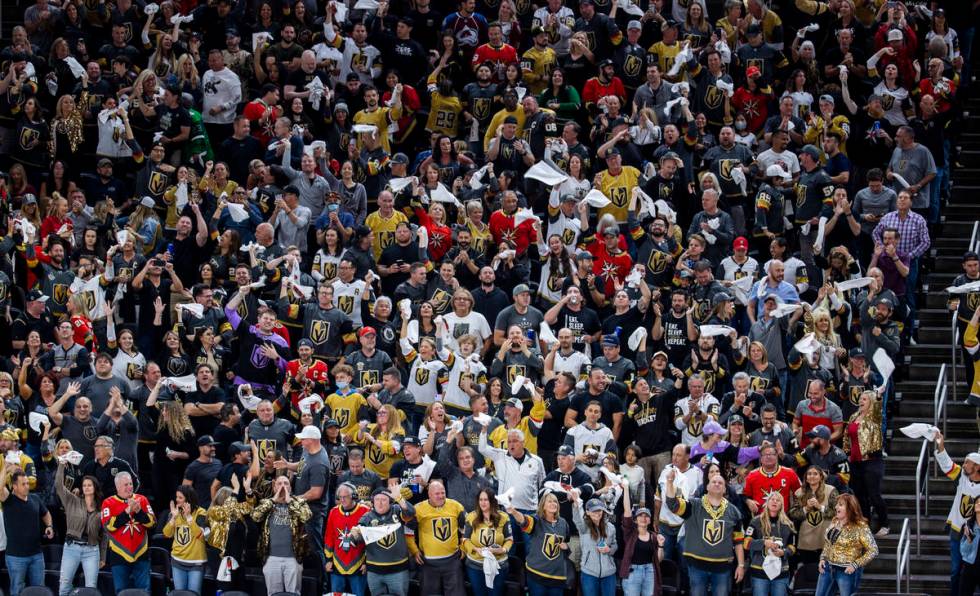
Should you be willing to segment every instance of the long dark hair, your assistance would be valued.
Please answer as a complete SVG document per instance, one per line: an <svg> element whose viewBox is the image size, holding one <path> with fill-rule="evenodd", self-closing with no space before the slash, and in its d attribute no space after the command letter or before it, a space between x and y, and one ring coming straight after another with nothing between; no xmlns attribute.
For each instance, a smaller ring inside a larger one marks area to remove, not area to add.
<svg viewBox="0 0 980 596"><path fill-rule="evenodd" d="M500 522L501 517L495 493L488 488L483 488L478 493L477 498L476 521L488 521L491 526L496 527ZM487 497L489 502L489 507L490 511L489 520L486 519L482 510L479 506L479 499L484 493Z"/></svg>
<svg viewBox="0 0 980 596"><path fill-rule="evenodd" d="M98 510L101 506L103 497L99 480L94 475L84 475L79 484L80 490L86 479L87 480L91 481L93 485L93 502ZM84 494L82 493L82 497L84 500Z"/></svg>
<svg viewBox="0 0 980 596"><path fill-rule="evenodd" d="M176 492L182 494L189 505L192 513L198 509L199 505L198 498L195 490L192 486L186 485L180 485L176 488Z"/></svg>
<svg viewBox="0 0 980 596"><path fill-rule="evenodd" d="M563 277L567 277L573 273L575 269L571 269L570 261L570 257L568 253L567 247L562 240L560 235L553 234L547 238L550 242L551 237L558 237L561 244L560 252L557 255L552 253L550 249L547 251L548 259L552 274L559 274Z"/></svg>

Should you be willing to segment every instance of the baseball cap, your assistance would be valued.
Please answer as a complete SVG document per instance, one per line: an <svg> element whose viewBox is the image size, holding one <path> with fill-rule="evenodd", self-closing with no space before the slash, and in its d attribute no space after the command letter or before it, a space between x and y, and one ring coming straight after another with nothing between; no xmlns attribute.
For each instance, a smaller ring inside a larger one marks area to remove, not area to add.
<svg viewBox="0 0 980 596"><path fill-rule="evenodd" d="M761 75L761 71L757 66L753 65L746 68L746 77L752 77Z"/></svg>
<svg viewBox="0 0 980 596"><path fill-rule="evenodd" d="M855 347L850 350L848 354L849 358L852 359L858 358L865 359L866 355L862 349L858 347Z"/></svg>
<svg viewBox="0 0 980 596"><path fill-rule="evenodd" d="M620 346L619 338L614 334L608 334L603 336L602 341L602 346L616 347Z"/></svg>
<svg viewBox="0 0 980 596"><path fill-rule="evenodd" d="M407 155L401 152L399 152L394 154L391 161L396 164L406 164L411 163Z"/></svg>
<svg viewBox="0 0 980 596"><path fill-rule="evenodd" d="M156 207L155 201L152 197L144 196L140 201L140 206L152 209Z"/></svg>
<svg viewBox="0 0 980 596"><path fill-rule="evenodd" d="M240 441L236 441L230 444L228 449L229 455L234 455L241 452L251 451L250 445Z"/></svg>
<svg viewBox="0 0 980 596"><path fill-rule="evenodd" d="M661 350L654 353L652 358L655 359L658 357L662 357L665 359L669 360L669 356L668 355L665 351Z"/></svg>
<svg viewBox="0 0 980 596"><path fill-rule="evenodd" d="M358 333L358 337L363 337L370 334L373 335L377 335L376 329L371 326L365 326L360 329Z"/></svg>
<svg viewBox="0 0 980 596"><path fill-rule="evenodd" d="M585 260L593 260L594 256L589 252L584 250L580 250L576 255L576 260L580 261Z"/></svg>
<svg viewBox="0 0 980 596"><path fill-rule="evenodd" d="M980 256L974 251L968 251L963 254L962 262L966 262L976 260L980 260Z"/></svg>
<svg viewBox="0 0 980 596"><path fill-rule="evenodd" d="M215 445L216 443L211 435L202 435L197 441L197 446L199 447Z"/></svg>
<svg viewBox="0 0 980 596"><path fill-rule="evenodd" d="M903 36L902 32L898 29L891 29L887 35L887 42L898 41L903 41Z"/></svg>
<svg viewBox="0 0 980 596"><path fill-rule="evenodd" d="M819 101L824 102L830 103L831 105L835 105L835 100L833 96L828 94L824 94L819 97Z"/></svg>
<svg viewBox="0 0 980 596"><path fill-rule="evenodd" d="M639 29L642 30L642 25L640 21L638 20L632 20L628 22L627 26L627 30L635 29Z"/></svg>
<svg viewBox="0 0 980 596"><path fill-rule="evenodd" d="M820 150L815 146L811 144L806 144L801 150L801 154L806 154L815 160L820 160Z"/></svg>
<svg viewBox="0 0 980 596"><path fill-rule="evenodd" d="M543 27L539 26L534 26L531 31L531 35L532 37L536 37L538 35L546 33L545 29Z"/></svg>
<svg viewBox="0 0 980 596"><path fill-rule="evenodd" d="M315 350L315 344L308 338L303 338L298 342L297 347L307 347Z"/></svg>
<svg viewBox="0 0 980 596"><path fill-rule="evenodd" d="M975 464L980 465L980 452L970 452L964 459L965 461L969 461Z"/></svg>
<svg viewBox="0 0 980 596"><path fill-rule="evenodd" d="M752 23L746 30L746 35L749 36L759 35L762 34L762 30L758 23Z"/></svg>
<svg viewBox="0 0 980 596"><path fill-rule="evenodd" d="M308 425L303 428L301 432L295 435L295 438L300 439L307 439L320 440L322 436L321 431L316 426Z"/></svg>
<svg viewBox="0 0 980 596"><path fill-rule="evenodd" d="M789 180L793 177L781 166L777 164L773 164L768 166L765 172L765 177L776 177L780 178L784 180Z"/></svg>
<svg viewBox="0 0 980 596"><path fill-rule="evenodd" d="M705 436L714 435L712 434L725 435L725 430L717 421L712 420L704 424L702 434Z"/></svg>
<svg viewBox="0 0 980 596"><path fill-rule="evenodd" d="M405 437L402 441L402 446L403 448L408 445L411 445L416 447L420 447L421 443L418 438L413 436L408 436L410 437Z"/></svg>
<svg viewBox="0 0 980 596"><path fill-rule="evenodd" d="M523 410L523 404L520 399L516 398L510 398L504 402L504 405L507 406L513 407L517 409L522 412Z"/></svg>
<svg viewBox="0 0 980 596"><path fill-rule="evenodd" d="M27 293L26 300L29 302L46 302L50 298L39 290L35 289Z"/></svg>
<svg viewBox="0 0 980 596"><path fill-rule="evenodd" d="M98 167L112 166L113 164L112 160L108 158L100 158L97 164Z"/></svg>
<svg viewBox="0 0 980 596"><path fill-rule="evenodd" d="M637 517L641 515L645 515L649 517L653 517L652 516L649 508L644 507L638 507L633 513L633 518Z"/></svg>
<svg viewBox="0 0 980 596"><path fill-rule="evenodd" d="M734 424L744 424L744 419L740 414L734 414L729 417L728 422L729 427Z"/></svg>
<svg viewBox="0 0 980 596"><path fill-rule="evenodd" d="M523 293L530 293L530 289L528 285L523 283L515 286L512 291L512 297L515 297Z"/></svg>
<svg viewBox="0 0 980 596"><path fill-rule="evenodd" d="M818 438L826 440L830 440L831 434L830 429L824 425L818 425L813 427L810 431L806 433L806 437L811 439Z"/></svg>
<svg viewBox="0 0 980 596"><path fill-rule="evenodd" d="M570 445L566 445L562 444L557 451L557 456L575 456L574 449Z"/></svg>
<svg viewBox="0 0 980 596"><path fill-rule="evenodd" d="M22 196L22 204L37 204L37 199L35 195L30 193L28 193Z"/></svg>
<svg viewBox="0 0 980 596"><path fill-rule="evenodd" d="M622 154L621 153L617 147L612 147L606 151L606 157L618 156Z"/></svg>
<svg viewBox="0 0 980 596"><path fill-rule="evenodd" d="M715 306L725 302L729 302L733 300L732 296L726 292L717 292L712 298L712 305Z"/></svg>
<svg viewBox="0 0 980 596"><path fill-rule="evenodd" d="M518 123L517 118L513 116L508 116L504 119L503 124L510 124L517 125Z"/></svg>
<svg viewBox="0 0 980 596"><path fill-rule="evenodd" d="M586 511L590 513L598 511L606 511L606 508L604 504L600 499L596 498L591 498L586 504Z"/></svg>
<svg viewBox="0 0 980 596"><path fill-rule="evenodd" d="M618 237L620 234L617 226L611 225L603 230L602 236L609 236Z"/></svg>
<svg viewBox="0 0 980 596"><path fill-rule="evenodd" d="M578 199L575 195L571 194L564 194L566 195L562 195L560 200L563 202L568 202L577 203Z"/></svg>
<svg viewBox="0 0 980 596"><path fill-rule="evenodd" d="M894 309L894 305L891 299L887 297L881 297L876 301L876 305L881 304L886 306L890 309Z"/></svg>
<svg viewBox="0 0 980 596"><path fill-rule="evenodd" d="M324 423L324 428L336 427L338 428L340 427L339 423L336 419L330 418L331 419L327 419Z"/></svg>
<svg viewBox="0 0 980 596"><path fill-rule="evenodd" d="M601 60L598 64L598 68L601 69L607 66L613 66L614 64L613 60L608 58Z"/></svg>
<svg viewBox="0 0 980 596"><path fill-rule="evenodd" d="M733 249L748 249L748 241L744 236L740 236L735 238L733 242Z"/></svg>
<svg viewBox="0 0 980 596"><path fill-rule="evenodd" d="M240 37L240 35L237 29L238 28L231 27L227 27L225 33L226 38L231 37Z"/></svg>
<svg viewBox="0 0 980 596"><path fill-rule="evenodd" d="M670 28L676 28L678 25L677 21L670 19L666 19L661 25L661 29L662 31L666 30Z"/></svg>

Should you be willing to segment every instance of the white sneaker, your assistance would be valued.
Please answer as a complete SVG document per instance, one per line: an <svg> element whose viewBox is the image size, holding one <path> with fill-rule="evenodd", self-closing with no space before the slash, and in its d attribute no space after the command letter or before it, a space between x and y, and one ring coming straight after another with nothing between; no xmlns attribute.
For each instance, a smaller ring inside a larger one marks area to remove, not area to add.
<svg viewBox="0 0 980 596"><path fill-rule="evenodd" d="M889 535L890 531L891 530L887 527L882 527L876 532L875 536L878 537L885 537Z"/></svg>

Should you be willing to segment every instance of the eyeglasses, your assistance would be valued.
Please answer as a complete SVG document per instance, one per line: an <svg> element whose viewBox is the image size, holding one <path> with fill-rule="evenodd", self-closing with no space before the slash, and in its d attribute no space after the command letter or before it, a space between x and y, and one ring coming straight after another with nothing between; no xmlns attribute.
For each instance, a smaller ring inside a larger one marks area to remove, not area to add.
<svg viewBox="0 0 980 596"><path fill-rule="evenodd" d="M94 446L94 447L99 448L109 448L109 446L107 444L103 443L96 443Z"/></svg>

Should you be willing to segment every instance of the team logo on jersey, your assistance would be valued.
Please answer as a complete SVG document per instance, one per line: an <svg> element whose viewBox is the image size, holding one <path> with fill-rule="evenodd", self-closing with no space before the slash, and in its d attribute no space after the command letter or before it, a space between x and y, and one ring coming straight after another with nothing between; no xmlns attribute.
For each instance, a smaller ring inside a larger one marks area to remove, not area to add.
<svg viewBox="0 0 980 596"><path fill-rule="evenodd" d="M968 307L972 310L976 310L980 305L980 292L970 292L967 297L967 303ZM4 299L0 295L0 300Z"/></svg>
<svg viewBox="0 0 980 596"><path fill-rule="evenodd" d="M425 366L419 365L416 370L414 377L417 384L421 386L425 385L429 382L430 376L430 371Z"/></svg>
<svg viewBox="0 0 980 596"><path fill-rule="evenodd" d="M350 410L346 409L338 409L333 412L334 416L341 428L345 428L349 425L351 416Z"/></svg>
<svg viewBox="0 0 980 596"><path fill-rule="evenodd" d="M637 56L631 54L626 57L623 66L623 72L628 76L634 77L639 75L641 70L642 62Z"/></svg>
<svg viewBox="0 0 980 596"><path fill-rule="evenodd" d="M466 384L466 381L468 381L472 384L475 380L475 375L471 373L464 372L459 375L458 387L464 388Z"/></svg>
<svg viewBox="0 0 980 596"><path fill-rule="evenodd" d="M737 160L731 159L723 159L719 161L719 172L723 179L728 180L732 180L731 171L741 163Z"/></svg>
<svg viewBox="0 0 980 596"><path fill-rule="evenodd" d="M889 111L894 107L895 101L895 97L890 94L886 93L879 96L881 99L881 104L884 111Z"/></svg>
<svg viewBox="0 0 980 596"><path fill-rule="evenodd" d="M453 338L456 339L468 334L470 331L470 327L469 323L462 322L464 323L458 323L453 327L452 334Z"/></svg>
<svg viewBox="0 0 980 596"><path fill-rule="evenodd" d="M352 54L351 61L351 70L355 72L357 71L359 66L366 68L367 64L367 54L363 53Z"/></svg>
<svg viewBox="0 0 980 596"><path fill-rule="evenodd" d="M361 387L377 384L380 382L379 375L379 371L375 370L368 370L366 371L360 371L359 378L360 376L359 383ZM359 366L363 364L358 362Z"/></svg>
<svg viewBox="0 0 980 596"><path fill-rule="evenodd" d="M338 306L342 312L348 315L352 314L354 309L354 296L338 296Z"/></svg>
<svg viewBox="0 0 980 596"><path fill-rule="evenodd" d="M264 460L267 455L276 451L277 441L272 439L258 439L256 443L258 450L258 455L260 460Z"/></svg>
<svg viewBox="0 0 980 596"><path fill-rule="evenodd" d="M473 115L479 120L486 119L489 115L491 100L487 98L480 97L473 100Z"/></svg>
<svg viewBox="0 0 980 596"><path fill-rule="evenodd" d="M383 231L376 233L375 237L378 241L379 247L383 250L393 244L395 239L395 233L391 231Z"/></svg>
<svg viewBox="0 0 980 596"><path fill-rule="evenodd" d="M667 265L667 253L657 250L652 250L649 256L647 264L647 269L653 274L659 274L665 272Z"/></svg>
<svg viewBox="0 0 980 596"><path fill-rule="evenodd" d="M367 455L369 461L376 466L380 466L384 461L386 457L382 450L373 444L372 443L369 447Z"/></svg>
<svg viewBox="0 0 980 596"><path fill-rule="evenodd" d="M721 106L723 101L724 95L722 91L715 85L710 85L706 90L705 99L704 99L706 107L711 108L717 108Z"/></svg>
<svg viewBox="0 0 980 596"><path fill-rule="evenodd" d="M132 380L138 379L142 372L142 367L138 364L134 362L127 363L126 372L126 377Z"/></svg>
<svg viewBox="0 0 980 596"><path fill-rule="evenodd" d="M527 371L526 366L522 365L509 365L507 368L507 381L508 385L513 383L515 378L518 376L526 376Z"/></svg>
<svg viewBox="0 0 980 596"><path fill-rule="evenodd" d="M689 421L687 428L690 435L697 437L701 435L704 423L705 422L696 416L692 416Z"/></svg>
<svg viewBox="0 0 980 596"><path fill-rule="evenodd" d="M723 520L703 519L702 538L709 546L716 546L721 542L725 534L724 530L726 522Z"/></svg>
<svg viewBox="0 0 980 596"><path fill-rule="evenodd" d="M501 148L501 152L502 156L506 159L511 159L513 156L515 151L512 143L505 143L507 144L502 144Z"/></svg>
<svg viewBox="0 0 980 596"><path fill-rule="evenodd" d="M817 510L808 510L806 514L806 522L813 527L817 527L822 523L823 519L823 515L821 511Z"/></svg>
<svg viewBox="0 0 980 596"><path fill-rule="evenodd" d="M5 409L2 416L4 422L11 425L15 425L19 414L19 410L9 409Z"/></svg>
<svg viewBox="0 0 980 596"><path fill-rule="evenodd" d="M250 357L250 362L255 368L260 369L265 368L269 364L270 360L262 351L262 346L254 345Z"/></svg>
<svg viewBox="0 0 980 596"><path fill-rule="evenodd" d="M21 148L26 151L32 150L38 143L40 138L40 132L32 128L26 127L22 129L19 141Z"/></svg>
<svg viewBox="0 0 980 596"><path fill-rule="evenodd" d="M557 293L561 291L564 279L558 274L553 272L548 276L547 283L547 287L549 291Z"/></svg>
<svg viewBox="0 0 980 596"><path fill-rule="evenodd" d="M628 201L627 190L625 186L610 188L609 197L613 205L620 208L625 207Z"/></svg>
<svg viewBox="0 0 980 596"><path fill-rule="evenodd" d="M148 183L148 188L151 193L155 195L161 195L166 190L167 184L167 178L163 173L156 171L151 173Z"/></svg>
<svg viewBox="0 0 980 596"><path fill-rule="evenodd" d="M64 284L55 284L53 287L52 297L56 304L62 305L66 304L70 294L69 286Z"/></svg>
<svg viewBox="0 0 980 596"><path fill-rule="evenodd" d="M86 426L83 430L83 435L86 440L94 442L98 435L97 430L95 426Z"/></svg>
<svg viewBox="0 0 980 596"><path fill-rule="evenodd" d="M444 517L432 519L432 529L434 537L441 542L445 542L449 540L453 534L452 529L452 522L450 518Z"/></svg>
<svg viewBox="0 0 980 596"><path fill-rule="evenodd" d="M395 545L397 536L397 532L392 532L378 540L376 544L382 548L388 549Z"/></svg>
<svg viewBox="0 0 980 596"><path fill-rule="evenodd" d="M959 504L959 511L961 516L965 518L969 518L973 515L974 507L974 499L970 495L964 494L961 498Z"/></svg>
<svg viewBox="0 0 980 596"><path fill-rule="evenodd" d="M248 307L245 301L241 301L236 309L236 313L238 314L240 318L245 319L248 317L249 313Z"/></svg>
<svg viewBox="0 0 980 596"><path fill-rule="evenodd" d="M90 291L82 291L80 295L82 303L85 306L86 310L90 312L95 309L96 301L94 292Z"/></svg>
<svg viewBox="0 0 980 596"><path fill-rule="evenodd" d="M323 344L329 338L330 322L322 320L315 320L311 322L310 333L310 338L313 343L317 345Z"/></svg>
<svg viewBox="0 0 980 596"><path fill-rule="evenodd" d="M796 206L800 207L804 204L806 196L807 185L803 184L795 184L796 202Z"/></svg>
<svg viewBox="0 0 980 596"><path fill-rule="evenodd" d="M563 541L563 537L557 534L545 533L541 551L544 556L550 560L555 560L561 555L561 545Z"/></svg>
<svg viewBox="0 0 980 596"><path fill-rule="evenodd" d="M5 301L8 297L8 285L4 283L0 282L0 302ZM977 295L980 296L980 294Z"/></svg>
<svg viewBox="0 0 980 596"><path fill-rule="evenodd" d="M489 548L495 545L495 536L496 532L495 528L481 527L477 537L477 541L481 546Z"/></svg>
<svg viewBox="0 0 980 596"><path fill-rule="evenodd" d="M190 531L190 527L185 525L181 525L176 528L174 536L174 542L179 546L186 546L190 544L191 535Z"/></svg>
<svg viewBox="0 0 980 596"><path fill-rule="evenodd" d="M562 243L567 246L571 246L576 240L576 234L575 230L569 227L566 227L561 234Z"/></svg>
<svg viewBox="0 0 980 596"><path fill-rule="evenodd" d="M756 392L763 392L767 390L769 384L769 380L764 378L758 377L750 377L750 390Z"/></svg>
<svg viewBox="0 0 980 596"><path fill-rule="evenodd" d="M451 297L449 293L442 289L437 289L433 294L430 300L435 311L440 312L444 311L448 306Z"/></svg>
<svg viewBox="0 0 980 596"><path fill-rule="evenodd" d="M590 51L594 50L597 44L596 41L596 35L594 31L587 31L586 34L588 46Z"/></svg>

